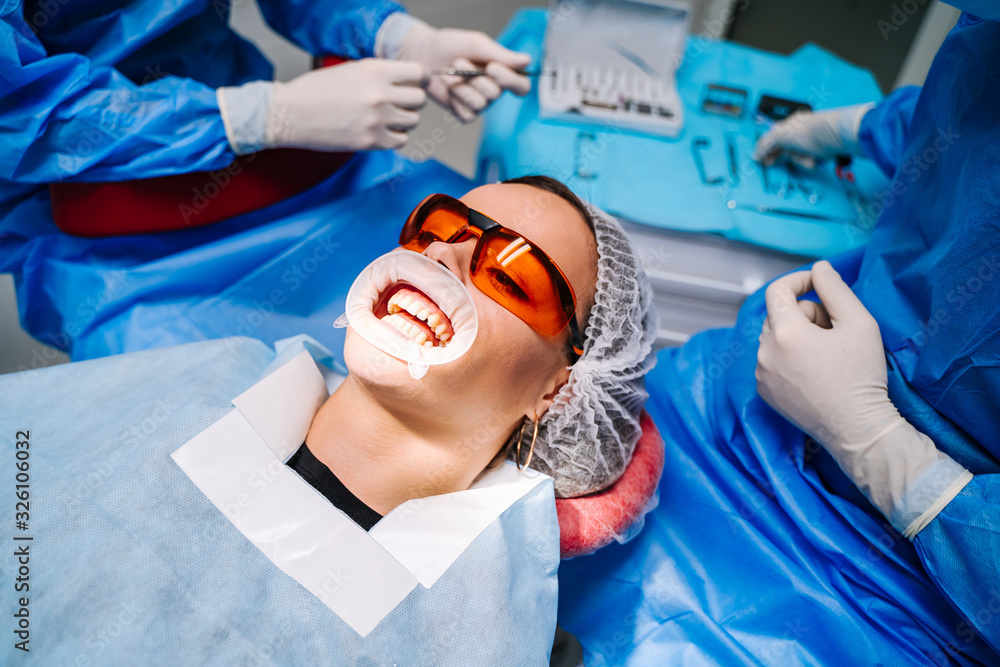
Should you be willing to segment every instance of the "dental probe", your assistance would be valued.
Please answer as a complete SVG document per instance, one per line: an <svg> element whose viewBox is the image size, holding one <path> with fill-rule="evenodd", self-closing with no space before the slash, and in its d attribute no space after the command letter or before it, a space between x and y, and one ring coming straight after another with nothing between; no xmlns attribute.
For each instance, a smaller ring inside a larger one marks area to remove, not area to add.
<svg viewBox="0 0 1000 667"><path fill-rule="evenodd" d="M739 203L734 200L729 200L726 205L730 210L740 209L778 216L799 218L811 220L834 222L853 223L856 219L840 216L835 216L819 213L810 212L791 209Z"/></svg>
<svg viewBox="0 0 1000 667"><path fill-rule="evenodd" d="M468 77L476 77L486 75L485 69L473 69L469 70L452 68L442 68L429 71L431 75L444 75ZM532 71L528 72L522 71L518 71L515 73L529 77L535 77L549 75L555 75L555 72L550 72Z"/></svg>

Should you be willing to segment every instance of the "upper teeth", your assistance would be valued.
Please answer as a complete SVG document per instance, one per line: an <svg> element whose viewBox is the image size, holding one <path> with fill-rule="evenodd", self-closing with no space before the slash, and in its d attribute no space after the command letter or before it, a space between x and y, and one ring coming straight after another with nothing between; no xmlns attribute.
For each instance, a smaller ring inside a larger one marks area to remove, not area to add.
<svg viewBox="0 0 1000 667"><path fill-rule="evenodd" d="M419 344L427 346L434 346L436 342L443 348L451 337L445 317L436 312L432 313L429 307L421 300L410 294L405 294L398 292L390 298L387 307L388 314L381 320L396 328ZM433 332L435 337L430 337L426 331L398 314L403 311L426 323Z"/></svg>
<svg viewBox="0 0 1000 667"><path fill-rule="evenodd" d="M390 299L388 306L388 310L391 315L401 310L405 310L416 317L421 320L427 320L430 315L429 309L424 307L422 303L411 295L402 295L398 293ZM436 325L431 325L432 329Z"/></svg>

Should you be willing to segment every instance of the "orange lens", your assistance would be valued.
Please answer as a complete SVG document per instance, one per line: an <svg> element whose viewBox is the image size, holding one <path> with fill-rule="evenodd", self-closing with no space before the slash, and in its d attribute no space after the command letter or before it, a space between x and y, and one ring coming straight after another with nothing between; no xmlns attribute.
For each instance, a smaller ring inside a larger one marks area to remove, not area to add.
<svg viewBox="0 0 1000 667"><path fill-rule="evenodd" d="M482 292L541 333L555 336L567 326L575 311L575 296L568 280L546 254L520 235L479 214L490 223L485 233L477 226L470 225L470 210L464 203L447 195L435 194L426 198L409 216L400 235L400 247L421 253L434 242L455 243L471 234L480 238L470 266L472 281Z"/></svg>
<svg viewBox="0 0 1000 667"><path fill-rule="evenodd" d="M468 227L468 208L461 202L445 195L436 194L427 198L413 211L405 224L401 233L399 242L401 246L409 250L421 252L434 242L448 242Z"/></svg>
<svg viewBox="0 0 1000 667"><path fill-rule="evenodd" d="M573 311L574 295L568 282L555 265L539 250L535 248L521 236L502 228L493 228L480 241L480 251L476 253L471 266L472 280L480 290L541 333L548 335L556 335L565 328Z"/></svg>

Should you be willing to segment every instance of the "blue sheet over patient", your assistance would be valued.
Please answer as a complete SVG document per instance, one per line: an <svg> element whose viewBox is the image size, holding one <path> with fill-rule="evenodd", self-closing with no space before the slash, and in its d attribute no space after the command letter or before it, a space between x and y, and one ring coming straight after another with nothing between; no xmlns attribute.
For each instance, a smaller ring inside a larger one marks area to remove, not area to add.
<svg viewBox="0 0 1000 667"><path fill-rule="evenodd" d="M295 340L275 352L257 340L231 338L55 367L0 377L0 443L5 479L11 483L15 430L30 430L31 509L28 535L33 536L29 597L30 654L16 650L9 636L0 650L0 663L48 665L161 664L261 665L268 664L405 664L418 656L429 664L546 664L554 630L558 541L551 481L542 481L481 532L430 588L419 583L363 637L253 544L237 527L255 496L266 494L274 471L266 466L245 479L248 497L221 511L170 457L180 446L234 411L232 399L305 349L328 365L329 354L310 340ZM326 574L326 593L360 583L378 589L381 581L359 582L357 571L339 567ZM0 560L4 575L17 571L13 547ZM13 501L0 510L5 525L14 526ZM285 530L280 515L272 517L275 533ZM326 502L301 479L302 490Z"/></svg>

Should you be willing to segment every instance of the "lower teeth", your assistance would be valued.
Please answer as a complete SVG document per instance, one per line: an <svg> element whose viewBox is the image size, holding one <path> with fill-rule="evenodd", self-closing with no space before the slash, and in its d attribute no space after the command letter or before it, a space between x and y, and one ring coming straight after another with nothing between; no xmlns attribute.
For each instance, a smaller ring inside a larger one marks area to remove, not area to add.
<svg viewBox="0 0 1000 667"><path fill-rule="evenodd" d="M400 316L393 314L388 314L380 320L395 328L419 345L427 347L439 347L443 348L447 346L447 340L452 337L445 333L440 339L431 340L425 332L421 331L414 336L406 330L414 326L407 323Z"/></svg>

